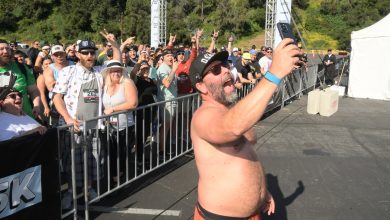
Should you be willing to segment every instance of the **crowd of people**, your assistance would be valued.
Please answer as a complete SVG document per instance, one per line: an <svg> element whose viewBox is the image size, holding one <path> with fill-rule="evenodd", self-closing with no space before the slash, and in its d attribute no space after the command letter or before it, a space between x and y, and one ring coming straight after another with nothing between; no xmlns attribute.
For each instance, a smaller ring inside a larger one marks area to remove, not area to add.
<svg viewBox="0 0 390 220"><path fill-rule="evenodd" d="M297 47L287 46L289 42L283 41L282 46L278 47L278 68L273 65L273 48L262 46L259 51L254 44L251 48L242 48L234 47L233 37L229 37L227 47L217 48L218 31L212 31L210 47L204 49L199 47L204 30L198 30L191 38L191 45L177 44L175 35L170 35L168 45L154 48L146 44L135 44L135 37L130 37L119 45L114 35L105 30L100 33L105 40L100 51L94 41L84 39L65 46L59 43L41 46L39 41L34 41L31 48L25 54L4 40L0 40L0 74L11 71L16 77L15 83L0 100L1 112L0 141L38 132L43 135L47 128L71 124L76 134L73 138L77 144L87 145L89 164L89 194L93 199L97 194L92 188L92 182L97 180L97 168L101 160L96 157L96 135L92 132L83 140L76 135L100 127L101 120L95 120L83 127L85 121L104 115L110 116L120 112L119 116L109 117L109 125L119 131L114 135L120 135L119 142L113 142L110 151L110 155L117 155L117 150L121 151L120 166L125 168L125 140L133 141L137 147L137 154L141 153L146 134L125 137L134 129L141 130L141 120L145 115L141 111L131 112L138 107L156 102L164 102L162 114L153 116L164 118L159 127L160 152L164 152L164 145L175 131L174 120L184 120L175 118L180 104L176 98L196 92L201 94L203 105L193 118L191 133L199 172L202 179L199 184L199 201L195 215L200 219L200 213L211 215L215 213L232 216L253 214L253 207L237 210L227 204L236 198L237 194L226 194L226 204L222 208L215 204L216 198L209 197L207 191L216 189L207 177L216 173L220 176L220 187L217 191L222 194L238 189L222 183L230 174L221 171L220 165L229 159L223 155L234 155L236 151L247 152L238 157L251 158L252 164L243 166L251 169L260 175L264 174L258 161L247 148L245 143L254 143L254 136L250 129L261 116L268 101L282 78L289 73L297 62L296 55L301 53ZM246 177L241 180L249 180L244 184L255 183L250 188L257 187L261 189L260 193L251 195L259 203L270 202L263 208L271 214L274 210L272 197L264 188L264 182L257 182L251 178ZM245 99L230 109L236 102L235 91L248 84L257 84L260 80L261 85L255 87L259 94L250 100ZM75 148L76 170L77 186L81 186L83 177L81 162L83 157L81 148ZM114 158L110 163L112 180L117 181L124 172L118 172ZM69 174L71 169L69 154L63 154L64 169ZM236 115L231 112L237 111L241 113L248 112L246 119L237 124ZM71 189L63 200L63 208L69 208L72 194ZM217 158L212 165L208 154L212 151ZM228 152L219 154L212 150L224 145L222 152ZM286 47L295 52L288 56ZM243 165L232 160L232 164ZM281 74L276 77L270 72ZM149 132L151 128L147 127L144 131ZM199 145L206 146L203 150ZM62 151L69 152L69 148Z"/></svg>
<svg viewBox="0 0 390 220"><path fill-rule="evenodd" d="M22 96L22 109L24 113L45 127L53 127L64 124L73 124L77 132L81 121L105 114L111 114L117 111L128 110L157 101L166 101L195 92L189 76L189 70L192 63L199 54L206 53L213 54L219 51L228 51L230 67L235 79L235 85L238 90L245 84L253 84L264 75L272 62L272 48L262 47L259 52L254 44L249 50L233 47L233 37L229 38L228 46L218 50L215 46L218 38L218 32L214 31L212 35L210 47L205 49L199 47L199 42L203 34L203 30L199 30L191 38L191 45L176 44L176 36L171 35L167 45L153 48L146 44L135 44L135 37L129 37L120 46L113 35L106 32L100 33L107 39L103 42L103 46L99 51L94 41L82 40L65 46L59 43L41 45L38 40L34 41L26 53L18 49L17 43L0 40L0 72L12 71L17 77L14 87ZM170 102L165 105L165 114L170 119L166 121L164 132L159 134L163 137L169 129L168 125L174 118L177 102ZM118 99L112 101L113 97Z"/></svg>

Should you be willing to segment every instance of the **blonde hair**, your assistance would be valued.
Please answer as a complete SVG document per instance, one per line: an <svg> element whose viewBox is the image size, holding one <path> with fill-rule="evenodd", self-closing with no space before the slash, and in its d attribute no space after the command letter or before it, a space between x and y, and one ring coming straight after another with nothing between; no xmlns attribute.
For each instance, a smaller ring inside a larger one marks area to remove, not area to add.
<svg viewBox="0 0 390 220"><path fill-rule="evenodd" d="M112 83L110 75L110 70L108 70L105 77L105 84L108 88L109 87L113 84ZM123 84L126 78L129 78L126 72L124 71L122 71L122 75L119 81L120 86L122 84Z"/></svg>

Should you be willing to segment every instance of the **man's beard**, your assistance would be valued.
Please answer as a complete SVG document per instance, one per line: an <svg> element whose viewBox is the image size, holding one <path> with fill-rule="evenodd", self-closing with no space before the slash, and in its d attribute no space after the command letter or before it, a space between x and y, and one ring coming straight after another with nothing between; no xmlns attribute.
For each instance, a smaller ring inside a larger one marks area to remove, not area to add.
<svg viewBox="0 0 390 220"><path fill-rule="evenodd" d="M88 69L92 68L94 66L94 62L93 61L91 65L91 62L90 62L85 59L80 59L80 61L81 65Z"/></svg>
<svg viewBox="0 0 390 220"><path fill-rule="evenodd" d="M230 106L234 104L237 100L237 96L236 92L234 92L229 95L227 95L223 89L223 86L221 86L213 84L206 84L206 86L209 91L212 95L215 100L221 103L226 106Z"/></svg>
<svg viewBox="0 0 390 220"><path fill-rule="evenodd" d="M1 57L0 55L0 66L4 66L3 67L8 65L10 63L11 59L10 57Z"/></svg>

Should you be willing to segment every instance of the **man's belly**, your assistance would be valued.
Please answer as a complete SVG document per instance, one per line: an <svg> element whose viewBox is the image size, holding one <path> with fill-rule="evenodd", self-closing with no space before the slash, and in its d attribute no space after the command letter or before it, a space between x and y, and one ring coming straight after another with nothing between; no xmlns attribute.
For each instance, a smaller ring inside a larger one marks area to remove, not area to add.
<svg viewBox="0 0 390 220"><path fill-rule="evenodd" d="M238 155L227 155L225 159L216 158L216 161L203 164L197 163L199 171L198 196L198 200L202 207L211 212L216 214L235 217L247 217L259 212L259 209L262 204L266 190L264 172L261 165L253 151L250 150Z"/></svg>

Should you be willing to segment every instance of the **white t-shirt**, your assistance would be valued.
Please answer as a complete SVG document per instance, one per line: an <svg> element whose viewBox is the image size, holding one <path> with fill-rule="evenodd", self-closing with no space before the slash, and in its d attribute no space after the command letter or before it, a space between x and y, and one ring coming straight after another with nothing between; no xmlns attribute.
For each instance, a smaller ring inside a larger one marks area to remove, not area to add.
<svg viewBox="0 0 390 220"><path fill-rule="evenodd" d="M4 141L23 134L26 132L41 126L41 125L29 116L28 115L18 116L14 115L4 112L0 112L0 141Z"/></svg>
<svg viewBox="0 0 390 220"><path fill-rule="evenodd" d="M230 70L233 76L233 80L235 83L238 77L238 73L237 69L233 66L231 66Z"/></svg>
<svg viewBox="0 0 390 220"><path fill-rule="evenodd" d="M272 60L267 57L268 56L264 56L259 60L259 64L261 68L264 68L264 72L268 71L268 70L272 63Z"/></svg>

